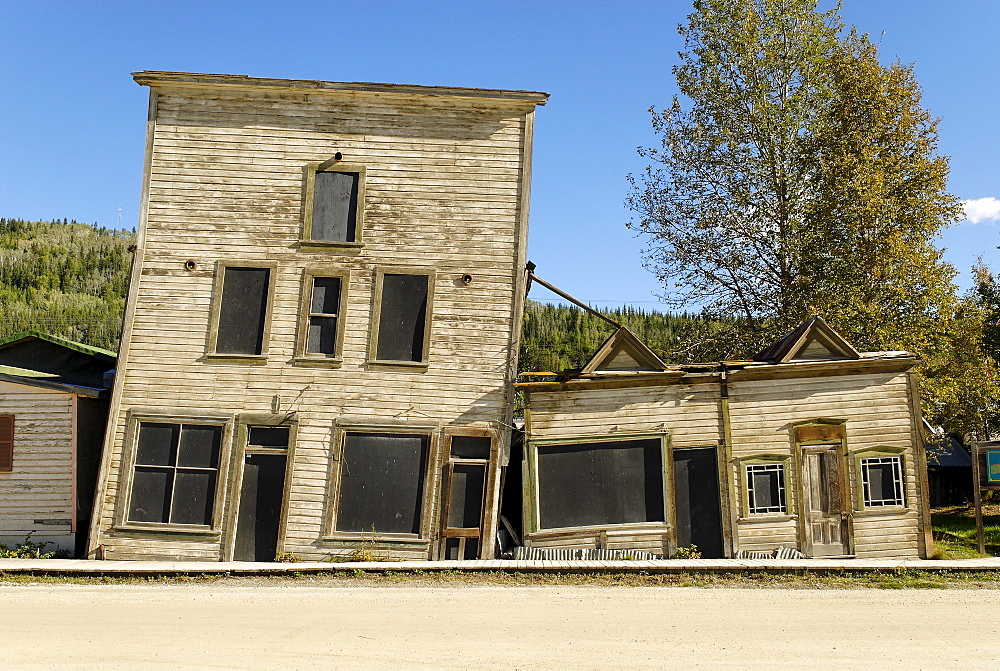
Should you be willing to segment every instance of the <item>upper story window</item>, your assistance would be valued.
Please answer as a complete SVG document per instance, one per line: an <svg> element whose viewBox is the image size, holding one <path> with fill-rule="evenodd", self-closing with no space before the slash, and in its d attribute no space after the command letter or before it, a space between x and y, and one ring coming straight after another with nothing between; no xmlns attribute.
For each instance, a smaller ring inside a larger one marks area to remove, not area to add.
<svg viewBox="0 0 1000 671"><path fill-rule="evenodd" d="M319 363L336 364L340 362L344 332L344 310L350 278L348 271L319 268L307 268L303 274L302 296L300 309L299 340L296 358L296 363Z"/></svg>
<svg viewBox="0 0 1000 671"><path fill-rule="evenodd" d="M267 344L270 325L270 307L273 281L276 268L275 264L259 265L233 265L219 264L216 275L215 292L216 298L212 316L211 349L210 356L218 358L258 358L267 355Z"/></svg>
<svg viewBox="0 0 1000 671"><path fill-rule="evenodd" d="M373 362L412 366L425 366L428 358L434 277L432 271L399 270L386 269L376 273L376 295L370 358Z"/></svg>
<svg viewBox="0 0 1000 671"><path fill-rule="evenodd" d="M334 248L360 246L363 240L363 226L365 167L360 165L312 163L305 168L305 185L303 219L301 238L302 243L311 246Z"/></svg>

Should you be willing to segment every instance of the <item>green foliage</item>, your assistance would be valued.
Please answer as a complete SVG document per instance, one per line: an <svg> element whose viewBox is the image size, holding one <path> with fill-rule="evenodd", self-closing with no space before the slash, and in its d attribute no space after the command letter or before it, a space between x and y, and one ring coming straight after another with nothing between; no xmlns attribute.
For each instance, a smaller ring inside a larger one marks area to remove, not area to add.
<svg viewBox="0 0 1000 671"><path fill-rule="evenodd" d="M678 547L674 559L701 559L701 552L698 550L696 545L693 544L688 547Z"/></svg>
<svg viewBox="0 0 1000 671"><path fill-rule="evenodd" d="M134 232L102 228L67 220L35 221L0 218L0 337L30 329L117 351L131 259L128 249L134 241Z"/></svg>
<svg viewBox="0 0 1000 671"><path fill-rule="evenodd" d="M979 558L974 509L970 506L965 508L943 509L932 513L932 527L936 550L942 552L940 558ZM1000 515L995 506L990 506L983 518L984 527L984 541L988 556L1000 555Z"/></svg>
<svg viewBox="0 0 1000 671"><path fill-rule="evenodd" d="M519 364L520 372L559 372L582 367L613 332L614 327L595 316L576 307L544 304L528 300L525 309ZM611 319L626 326L667 363L689 363L699 352L690 345L705 334L721 332L724 325L719 322L685 314L677 315L643 311L635 308L625 307L602 312Z"/></svg>
<svg viewBox="0 0 1000 671"><path fill-rule="evenodd" d="M674 72L681 94L666 111L651 110L660 146L639 151L651 164L633 184L628 203L637 215L629 226L648 235L647 263L665 285L672 308L702 307L706 316L731 324L727 337L704 341L704 359L743 358L817 313L862 351L908 350L921 356L922 391L928 415L949 430L964 432L973 428L991 392L991 364L983 365L977 330L983 318L974 302L958 298L951 268L933 243L940 230L962 218L959 200L947 191L948 159L937 154L937 121L921 105L921 93L910 66L880 63L876 46L863 35L843 29L838 9L820 13L817 0L698 0L686 26L680 28L686 47Z"/></svg>
<svg viewBox="0 0 1000 671"><path fill-rule="evenodd" d="M29 533L23 542L12 548L0 543L0 558L44 559L48 559L55 556L55 552L45 552L44 549L51 542L37 542L31 541L31 533Z"/></svg>

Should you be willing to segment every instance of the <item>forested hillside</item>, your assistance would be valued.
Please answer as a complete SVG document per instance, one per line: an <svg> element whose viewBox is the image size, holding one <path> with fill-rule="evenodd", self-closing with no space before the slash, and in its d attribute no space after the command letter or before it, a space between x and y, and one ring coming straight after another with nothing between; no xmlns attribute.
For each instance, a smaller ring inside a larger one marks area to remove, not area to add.
<svg viewBox="0 0 1000 671"><path fill-rule="evenodd" d="M29 328L117 351L131 256L128 250L134 239L134 232L109 229L66 220L40 221L0 218L0 338Z"/></svg>
<svg viewBox="0 0 1000 671"><path fill-rule="evenodd" d="M520 370L536 372L546 371L557 372L582 366L614 330L613 326L593 315L575 307L557 306L528 301L526 307L521 347ZM689 347L693 335L700 331L718 330L720 325L687 315L674 315L655 312L646 312L629 307L604 312L609 318L627 327L668 363L685 363L699 358Z"/></svg>

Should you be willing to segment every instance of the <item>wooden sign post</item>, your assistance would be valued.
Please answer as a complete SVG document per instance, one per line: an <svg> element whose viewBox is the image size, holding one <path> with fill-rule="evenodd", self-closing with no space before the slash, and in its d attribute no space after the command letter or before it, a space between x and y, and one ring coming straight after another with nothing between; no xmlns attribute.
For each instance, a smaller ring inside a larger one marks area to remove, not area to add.
<svg viewBox="0 0 1000 671"><path fill-rule="evenodd" d="M981 443L973 436L971 441L974 485L973 489L976 518L976 526L978 553L985 554L985 542L983 526L982 497L982 490L1000 490L1000 440Z"/></svg>

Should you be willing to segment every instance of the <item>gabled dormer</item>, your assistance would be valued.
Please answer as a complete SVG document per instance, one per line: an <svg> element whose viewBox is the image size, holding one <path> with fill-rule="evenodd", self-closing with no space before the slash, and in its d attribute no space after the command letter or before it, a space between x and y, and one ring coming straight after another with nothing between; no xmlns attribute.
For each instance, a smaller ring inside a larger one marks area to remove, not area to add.
<svg viewBox="0 0 1000 671"><path fill-rule="evenodd" d="M861 358L861 354L821 318L817 316L805 321L792 331L751 358L755 361L774 363L816 361L856 360Z"/></svg>
<svg viewBox="0 0 1000 671"><path fill-rule="evenodd" d="M607 339L582 369L581 374L621 373L626 372L656 372L665 370L666 364L645 344L625 327L621 326Z"/></svg>

